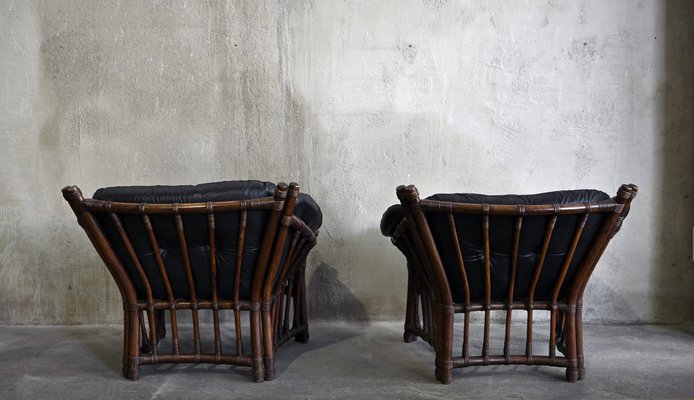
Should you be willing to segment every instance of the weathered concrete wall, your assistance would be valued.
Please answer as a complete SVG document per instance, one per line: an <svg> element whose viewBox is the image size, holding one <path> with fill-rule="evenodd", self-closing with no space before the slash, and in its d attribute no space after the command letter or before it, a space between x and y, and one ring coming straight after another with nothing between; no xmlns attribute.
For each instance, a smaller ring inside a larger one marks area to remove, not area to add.
<svg viewBox="0 0 694 400"><path fill-rule="evenodd" d="M499 193L592 187L613 193L621 182L636 182L642 189L623 230L606 253L587 292L587 320L675 323L694 320L686 306L694 302L694 270L691 259L694 175L693 3L685 1L532 1L528 2L428 0L361 2L285 1L207 2L73 1L27 2L0 0L0 185L0 323L88 323L117 321L121 316L119 293L60 195L61 186L78 183L87 194L106 185L195 183L227 179L295 180L321 204L325 217L319 243L311 255L308 275L312 316L328 318L401 319L404 308L405 273L404 259L377 230L381 214L394 201L397 184L415 183L424 195L448 190Z"/></svg>

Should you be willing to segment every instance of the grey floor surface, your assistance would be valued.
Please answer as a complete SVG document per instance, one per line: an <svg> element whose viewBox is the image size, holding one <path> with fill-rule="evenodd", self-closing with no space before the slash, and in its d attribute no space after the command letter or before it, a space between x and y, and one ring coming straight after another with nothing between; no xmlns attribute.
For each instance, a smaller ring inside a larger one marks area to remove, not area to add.
<svg viewBox="0 0 694 400"><path fill-rule="evenodd" d="M341 399L386 398L398 399L421 398L553 398L694 398L694 327L586 325L586 363L588 374L584 381L572 384L564 381L564 370L560 368L519 366L474 367L454 370L452 385L440 385L433 377L433 350L421 340L408 344L402 342L401 323L343 324L314 323L311 327L311 338L309 344L287 343L278 353L278 377L273 382L251 383L250 368L203 365L171 366L143 366L140 381L128 381L120 376L121 330L116 326L82 326L34 327L0 326L0 399L236 399Z"/></svg>

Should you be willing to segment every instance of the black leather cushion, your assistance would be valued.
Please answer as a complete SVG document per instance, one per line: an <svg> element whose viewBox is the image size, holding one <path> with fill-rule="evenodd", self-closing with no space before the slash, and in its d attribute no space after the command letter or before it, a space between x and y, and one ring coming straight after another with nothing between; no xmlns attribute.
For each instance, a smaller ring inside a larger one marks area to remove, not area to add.
<svg viewBox="0 0 694 400"><path fill-rule="evenodd" d="M383 215L381 220L380 227L381 233L385 236L392 237L397 226L400 222L405 216L404 210L400 204L394 204L389 207Z"/></svg>
<svg viewBox="0 0 694 400"><path fill-rule="evenodd" d="M270 197L274 195L275 185L267 182L253 181L228 181L189 186L136 186L103 188L95 192L93 199L119 202L142 203L182 203L237 200ZM215 214L215 232L218 296L223 299L232 299L234 294L234 280L238 251L238 238L240 214L236 212ZM207 215L182 215L185 236L198 299L212 299L210 262L210 248ZM170 215L152 215L150 218L175 298L190 298L184 263L174 217ZM151 244L140 215L121 213L120 218L150 283L154 298L167 299L164 282L158 268ZM264 233L268 210L248 211L242 263L239 296L242 300L250 298L251 285ZM96 216L110 242L135 283L139 298L146 298L145 288L116 228L108 215L99 212ZM300 193L294 213L314 230L318 229L323 221L320 209L310 196Z"/></svg>
<svg viewBox="0 0 694 400"><path fill-rule="evenodd" d="M480 204L495 204L516 205L567 204L585 202L595 202L610 199L606 193L594 190L574 190L553 192L531 195L511 195L491 196L476 194L437 194L427 198L433 200ZM484 256L482 222L482 216L457 214L455 221L470 287L470 294L473 301L481 301L484 296ZM492 281L492 300L503 300L507 295L510 278L515 217L490 216L490 261ZM551 299L553 283L559 274L581 216L560 216L556 223L535 294L535 300ZM514 297L518 299L527 298L534 269L539 257L543 240L550 217L525 217L522 226ZM462 277L446 214L440 213L427 213L427 219L445 269L455 302L464 302L465 295ZM601 214L593 214L588 219L559 295L564 296L567 286L598 232L603 218ZM391 236L395 228L404 215L402 208L394 205L385 212L380 228L385 236Z"/></svg>

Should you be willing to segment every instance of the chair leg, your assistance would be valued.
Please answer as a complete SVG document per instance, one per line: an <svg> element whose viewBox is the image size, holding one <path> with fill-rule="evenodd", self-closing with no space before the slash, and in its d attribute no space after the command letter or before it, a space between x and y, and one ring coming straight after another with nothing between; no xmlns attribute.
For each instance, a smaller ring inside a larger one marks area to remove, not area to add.
<svg viewBox="0 0 694 400"><path fill-rule="evenodd" d="M309 332L310 331L306 330L296 334L295 338L297 342L304 344L308 343L309 339Z"/></svg>
<svg viewBox="0 0 694 400"><path fill-rule="evenodd" d="M148 354L152 353L153 347L155 344L151 343L150 337L147 330L145 323L145 319L142 311L138 312L138 317L140 329L141 341L140 352L143 354Z"/></svg>
<svg viewBox="0 0 694 400"><path fill-rule="evenodd" d="M165 313L165 310L157 310L155 313L156 324L157 328L157 339L160 340L166 337Z"/></svg>
<svg viewBox="0 0 694 400"><path fill-rule="evenodd" d="M410 268L408 268L408 281L406 303L406 311L404 329L403 339L406 344L417 340L417 335L411 330L417 326L418 312L417 297L414 280L414 275Z"/></svg>
<svg viewBox="0 0 694 400"><path fill-rule="evenodd" d="M126 310L124 314L124 344L123 367L123 376L130 380L139 380L140 368L139 362L140 354L140 319L138 311L130 311Z"/></svg>
<svg viewBox="0 0 694 400"><path fill-rule="evenodd" d="M424 331L424 335L423 339L426 340L432 347L434 344L434 338L436 337L435 320L432 310L432 303L431 294L428 290L420 292L420 302L422 313L423 319L422 324L422 328Z"/></svg>
<svg viewBox="0 0 694 400"><path fill-rule="evenodd" d="M405 327L405 331L403 335L403 340L405 343L409 343L413 342L417 340L417 335L413 333L407 331L407 327Z"/></svg>
<svg viewBox="0 0 694 400"><path fill-rule="evenodd" d="M298 281L296 287L295 307L294 309L298 311L298 317L299 325L303 330L296 334L296 341L300 343L308 343L308 308L306 305L306 278L305 265L302 265L296 278Z"/></svg>
<svg viewBox="0 0 694 400"><path fill-rule="evenodd" d="M256 382L262 382L264 379L263 354L262 333L261 325L260 310L256 309L250 311L251 344L252 370L253 380ZM258 306L259 304L255 303L254 305Z"/></svg>
<svg viewBox="0 0 694 400"><path fill-rule="evenodd" d="M274 334L272 312L273 308L271 303L264 303L262 307L263 352L264 376L265 381L270 381L274 379L275 374L274 355Z"/></svg>
<svg viewBox="0 0 694 400"><path fill-rule="evenodd" d="M166 337L165 316L164 310L154 311L154 315L156 327L155 343L152 343L151 334L147 332L147 328L145 322L144 311L139 311L139 321L141 329L142 344L140 348L140 352L146 354L152 353L155 346L158 346L160 340ZM153 329L150 325L149 330Z"/></svg>
<svg viewBox="0 0 694 400"><path fill-rule="evenodd" d="M576 323L576 349L578 372L578 380L583 380L585 376L584 358L583 347L583 338L582 315L582 301L577 302Z"/></svg>
<svg viewBox="0 0 694 400"><path fill-rule="evenodd" d="M566 338L565 311L559 311L558 315L558 319L556 337L556 349L564 355L566 355Z"/></svg>
<svg viewBox="0 0 694 400"><path fill-rule="evenodd" d="M569 305L565 314L566 327L565 331L566 339L566 354L567 362L566 379L570 382L576 382L578 378L577 347L576 338L576 309L575 305Z"/></svg>
<svg viewBox="0 0 694 400"><path fill-rule="evenodd" d="M295 340L300 343L307 343L309 340L309 331L307 307L307 301L305 281L305 261L297 272L295 288L294 308L298 315L298 325L302 330L295 335Z"/></svg>
<svg viewBox="0 0 694 400"><path fill-rule="evenodd" d="M443 384L449 384L452 379L452 371L453 365L452 354L453 332L453 319L454 315L452 310L448 312L444 310L436 310L434 314L435 320L435 335L434 346L436 355L435 366L435 377ZM439 307L444 309L444 306Z"/></svg>

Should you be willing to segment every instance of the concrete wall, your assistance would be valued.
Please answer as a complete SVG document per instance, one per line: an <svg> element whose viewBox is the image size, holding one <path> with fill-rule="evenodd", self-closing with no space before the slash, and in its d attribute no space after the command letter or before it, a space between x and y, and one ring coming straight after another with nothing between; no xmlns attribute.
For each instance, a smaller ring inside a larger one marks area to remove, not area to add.
<svg viewBox="0 0 694 400"><path fill-rule="evenodd" d="M0 323L94 323L119 321L121 314L119 292L58 192L63 185L79 184L87 194L102 186L122 184L177 184L248 178L297 182L319 202L326 218L308 270L311 310L313 318L402 319L406 281L404 257L377 231L381 213L394 201L397 184L415 183L423 195L446 191L501 193L543 191L564 188L597 188L613 193L621 183L634 182L642 188L623 230L612 243L586 292L587 320L676 323L694 320L694 271L692 256L694 137L693 35L694 7L688 1L455 1L451 0L329 1L250 0L245 2L161 1L62 1L31 2L0 0L0 303Z"/></svg>

